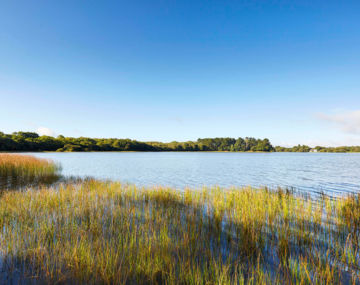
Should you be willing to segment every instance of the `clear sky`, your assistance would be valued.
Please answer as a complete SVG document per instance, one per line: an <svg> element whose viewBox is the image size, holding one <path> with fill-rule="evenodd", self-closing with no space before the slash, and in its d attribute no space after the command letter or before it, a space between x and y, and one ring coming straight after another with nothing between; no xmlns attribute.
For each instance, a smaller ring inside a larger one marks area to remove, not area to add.
<svg viewBox="0 0 360 285"><path fill-rule="evenodd" d="M195 140L200 137L267 137L276 145L290 145L300 143L330 145L360 145L360 1L269 1L135 1L30 1L2 0L0 4L0 131L7 133L22 130L54 135L129 138L147 141Z"/></svg>

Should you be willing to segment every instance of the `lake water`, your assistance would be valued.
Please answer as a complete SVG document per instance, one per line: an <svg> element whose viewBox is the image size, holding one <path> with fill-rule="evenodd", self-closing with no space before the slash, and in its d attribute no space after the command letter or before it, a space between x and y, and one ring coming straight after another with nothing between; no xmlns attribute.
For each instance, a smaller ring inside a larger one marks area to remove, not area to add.
<svg viewBox="0 0 360 285"><path fill-rule="evenodd" d="M204 186L212 186L217 185L225 187L236 186L246 186L293 187L298 190L313 193L325 192L331 195L337 195L350 192L360 192L360 154L356 153L339 154L335 153L231 153L189 152L86 152L84 153L29 153L34 156L51 159L61 164L63 168L62 173L67 176L79 176L84 177L89 176L101 179L109 179L144 186L156 185L171 186L181 189L188 187L198 188Z"/></svg>

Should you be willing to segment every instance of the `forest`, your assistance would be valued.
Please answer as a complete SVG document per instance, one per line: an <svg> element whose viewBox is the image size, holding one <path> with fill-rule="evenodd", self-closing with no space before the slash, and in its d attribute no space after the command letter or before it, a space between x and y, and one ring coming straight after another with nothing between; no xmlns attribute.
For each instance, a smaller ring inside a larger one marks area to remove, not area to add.
<svg viewBox="0 0 360 285"><path fill-rule="evenodd" d="M335 152L339 153L354 152L360 152L360 146L350 146L330 147L317 146L313 148L312 148L306 145L298 145L296 146L290 147L286 147L276 146L275 149L276 152Z"/></svg>
<svg viewBox="0 0 360 285"><path fill-rule="evenodd" d="M321 152L360 152L360 146L347 146L334 148L318 146L314 148L304 145L300 145L288 148L278 146L273 147L269 139L258 139L250 137L240 138L200 138L196 141L179 142L175 141L167 143L152 141L148 142L144 142L128 139L109 138L65 137L61 135L56 137L46 136L40 136L34 132L15 132L11 134L7 134L0 132L0 151L20 152L49 151L67 152L90 151L219 151L242 152L308 152L312 151Z"/></svg>
<svg viewBox="0 0 360 285"><path fill-rule="evenodd" d="M62 152L85 151L265 151L267 152L275 150L268 139L242 138L235 139L233 138L212 138L198 139L197 141L177 142L176 141L168 143L158 142L142 142L129 139L107 138L94 138L80 137L78 138L59 136L55 138L50 136L40 136L36 133L30 132L15 132L11 134L5 134L0 131L0 151L57 151Z"/></svg>

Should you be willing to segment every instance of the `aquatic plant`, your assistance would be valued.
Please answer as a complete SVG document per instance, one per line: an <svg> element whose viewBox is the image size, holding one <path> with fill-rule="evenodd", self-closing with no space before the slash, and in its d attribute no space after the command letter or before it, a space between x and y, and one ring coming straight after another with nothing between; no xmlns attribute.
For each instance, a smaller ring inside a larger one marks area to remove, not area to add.
<svg viewBox="0 0 360 285"><path fill-rule="evenodd" d="M25 185L33 183L48 182L54 181L58 177L60 169L60 166L49 160L36 158L32 156L12 154L0 154L0 188L8 188Z"/></svg>
<svg viewBox="0 0 360 285"><path fill-rule="evenodd" d="M174 189L160 187L144 188L113 182L88 180L76 183L65 183L55 188L42 186L19 192L6 192L0 198L0 243L3 271L2 278L24 277L48 283L119 284L266 284L286 283L313 284L355 283L359 282L360 263L358 234L359 196L350 196L334 200L324 195L319 198L304 197L288 191L246 188L221 189L216 187L195 190L187 189L182 192Z"/></svg>

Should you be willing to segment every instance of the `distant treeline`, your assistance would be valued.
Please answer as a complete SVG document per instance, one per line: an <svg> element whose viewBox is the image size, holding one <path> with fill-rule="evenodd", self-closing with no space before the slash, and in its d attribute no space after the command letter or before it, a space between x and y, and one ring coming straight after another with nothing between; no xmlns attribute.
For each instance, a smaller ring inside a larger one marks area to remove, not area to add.
<svg viewBox="0 0 360 285"><path fill-rule="evenodd" d="M275 151L278 152L360 152L360 146L351 146L331 147L327 147L317 146L314 148L312 148L306 145L298 145L290 148L278 146L275 147Z"/></svg>
<svg viewBox="0 0 360 285"><path fill-rule="evenodd" d="M5 134L0 131L0 151L264 151L269 152L274 150L268 139L242 138L235 139L233 138L211 138L199 139L196 141L161 143L163 142L141 142L129 139L103 138L102 139L81 137L77 138L59 136L55 138L50 136L40 136L36 133L30 132L17 132L10 134Z"/></svg>
<svg viewBox="0 0 360 285"><path fill-rule="evenodd" d="M69 152L78 151L231 151L246 152L250 151L255 152L307 152L311 151L324 152L360 152L360 146L354 147L347 147L327 148L319 146L313 149L305 145L300 145L290 148L278 147L273 147L268 139L258 139L249 137L243 138L206 138L195 141L162 143L163 142L141 142L129 139L103 138L93 138L81 137L77 138L60 136L56 137L46 136L40 136L36 133L30 132L15 132L11 134L5 134L0 131L0 151L71 151Z"/></svg>

